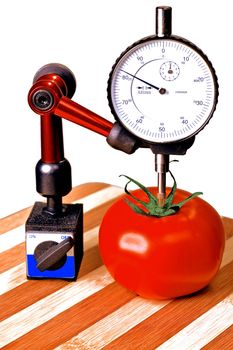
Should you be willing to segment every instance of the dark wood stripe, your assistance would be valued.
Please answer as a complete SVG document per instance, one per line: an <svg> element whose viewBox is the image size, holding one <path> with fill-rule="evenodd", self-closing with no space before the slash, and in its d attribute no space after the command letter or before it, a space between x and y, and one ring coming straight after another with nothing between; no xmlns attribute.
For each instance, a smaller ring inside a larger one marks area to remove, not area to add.
<svg viewBox="0 0 233 350"><path fill-rule="evenodd" d="M226 350L232 350L233 348L233 325L227 329L218 336L215 338L205 346L201 349L206 350L221 350L219 349Z"/></svg>
<svg viewBox="0 0 233 350"><path fill-rule="evenodd" d="M112 284L65 311L39 327L34 329L20 338L4 347L1 349L9 349L26 350L24 349L36 350L40 349L47 350L53 349L57 346L62 344L70 339L77 334L114 311L136 296L122 287L115 283Z"/></svg>
<svg viewBox="0 0 233 350"><path fill-rule="evenodd" d="M39 300L55 292L66 285L71 282L60 280L42 280L38 286L38 281L34 280L30 280L15 288L6 293L1 296L1 306L0 321L7 318L25 308L35 303ZM83 260L80 269L79 274L79 278L90 272L95 269L102 265L102 261L99 255L98 248L95 246L85 252ZM29 299L28 291L30 288L30 297Z"/></svg>
<svg viewBox="0 0 233 350"><path fill-rule="evenodd" d="M70 203L79 199L87 196L91 194L106 188L111 187L111 185L104 183L90 183L86 184L82 184L75 187L72 190L68 195L63 198L63 202L66 203Z"/></svg>
<svg viewBox="0 0 233 350"><path fill-rule="evenodd" d="M4 218L0 219L0 234L2 234L11 230L18 227L19 226L24 224L31 211L32 207L28 207L18 212Z"/></svg>
<svg viewBox="0 0 233 350"><path fill-rule="evenodd" d="M222 217L224 228L226 236L226 238L229 238L233 236L233 219L225 217Z"/></svg>
<svg viewBox="0 0 233 350"><path fill-rule="evenodd" d="M103 204L100 205L89 211L85 214L84 215L84 231L88 231L88 230L92 229L100 224L102 220L104 215L108 209L116 200L116 199L120 197L121 195L117 197L108 201Z"/></svg>
<svg viewBox="0 0 233 350"><path fill-rule="evenodd" d="M0 273L2 273L8 270L25 261L25 243L22 243L0 254Z"/></svg>
<svg viewBox="0 0 233 350"><path fill-rule="evenodd" d="M146 350L151 350L156 348L200 316L233 292L233 261L231 263L222 268L210 286L198 293L190 297L180 298L173 301L165 307L150 317L103 348L105 350L116 349L121 350L125 350L126 344L130 344L131 348L135 350L143 349L146 336Z"/></svg>

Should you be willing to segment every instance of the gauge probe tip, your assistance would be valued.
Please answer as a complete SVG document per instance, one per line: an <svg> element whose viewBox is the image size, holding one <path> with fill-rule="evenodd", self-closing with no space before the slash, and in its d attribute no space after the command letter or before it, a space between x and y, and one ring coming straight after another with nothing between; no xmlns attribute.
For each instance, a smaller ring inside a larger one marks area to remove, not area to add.
<svg viewBox="0 0 233 350"><path fill-rule="evenodd" d="M169 155L161 154L156 154L155 157L155 169L158 175L158 188L157 197L159 206L161 207L164 205L166 197L166 173L169 169Z"/></svg>

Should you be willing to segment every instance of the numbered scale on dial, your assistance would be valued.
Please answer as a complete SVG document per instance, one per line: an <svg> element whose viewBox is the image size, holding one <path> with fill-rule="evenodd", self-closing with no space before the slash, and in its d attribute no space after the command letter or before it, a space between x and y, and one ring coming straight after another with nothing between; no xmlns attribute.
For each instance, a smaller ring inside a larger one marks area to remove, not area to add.
<svg viewBox="0 0 233 350"><path fill-rule="evenodd" d="M207 124L215 109L218 95L218 87L216 74L210 62L204 53L192 43L180 37L174 36L163 37L153 36L144 39L134 44L123 53L116 62L111 72L108 87L108 95L110 106L115 117L128 131L147 142L154 143L164 143L175 142L186 139L196 134Z"/></svg>

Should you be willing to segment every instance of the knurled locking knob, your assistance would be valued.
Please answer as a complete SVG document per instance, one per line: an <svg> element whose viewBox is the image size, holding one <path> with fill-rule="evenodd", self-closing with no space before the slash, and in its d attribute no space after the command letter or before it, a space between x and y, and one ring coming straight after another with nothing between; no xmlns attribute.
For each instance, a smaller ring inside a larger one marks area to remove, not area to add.
<svg viewBox="0 0 233 350"><path fill-rule="evenodd" d="M51 270L57 269L61 267L65 264L66 260L66 254L74 245L74 241L71 236L66 238L66 239L59 243L58 243L54 241L45 241L41 243L36 247L34 252L34 256L37 262L37 266L36 267L42 272L49 269L53 269Z"/></svg>

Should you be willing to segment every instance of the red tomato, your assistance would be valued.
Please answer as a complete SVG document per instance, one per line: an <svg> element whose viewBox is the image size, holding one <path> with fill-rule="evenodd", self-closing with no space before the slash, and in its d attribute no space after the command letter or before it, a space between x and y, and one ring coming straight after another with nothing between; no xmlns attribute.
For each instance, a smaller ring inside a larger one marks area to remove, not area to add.
<svg viewBox="0 0 233 350"><path fill-rule="evenodd" d="M99 233L99 245L100 253L104 263L112 276L115 280L130 290L145 298L162 299L172 298L190 294L199 290L208 285L218 271L221 263L225 241L225 236L222 222L220 216L212 206L199 197L194 198L188 202L174 215L159 218L135 213L124 200L129 197L124 195L111 206L104 216ZM174 203L180 202L191 194L181 189L177 189L174 199ZM131 192L135 196L144 201L148 199L145 193L140 189ZM148 188L155 195L156 188Z"/></svg>

